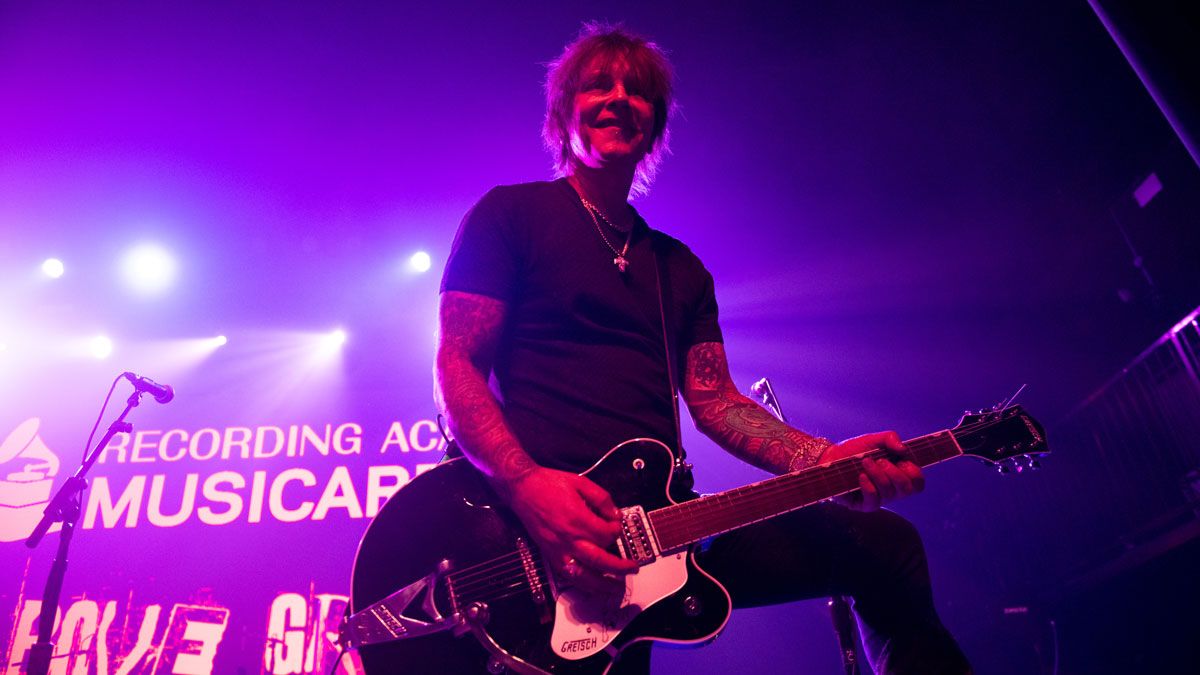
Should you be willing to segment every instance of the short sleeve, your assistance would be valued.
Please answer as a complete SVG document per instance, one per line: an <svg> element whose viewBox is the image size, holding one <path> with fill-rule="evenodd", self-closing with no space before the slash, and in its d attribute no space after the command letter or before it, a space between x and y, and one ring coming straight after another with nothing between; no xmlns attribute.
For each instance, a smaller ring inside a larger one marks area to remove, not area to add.
<svg viewBox="0 0 1200 675"><path fill-rule="evenodd" d="M459 291L484 295L508 302L513 299L521 263L511 217L502 193L496 188L486 194L465 215L456 233L441 280L441 291Z"/></svg>
<svg viewBox="0 0 1200 675"><path fill-rule="evenodd" d="M684 351L694 345L709 342L724 342L718 320L718 309L713 278L708 271L698 264L702 277L697 300L690 318L684 328L682 337Z"/></svg>

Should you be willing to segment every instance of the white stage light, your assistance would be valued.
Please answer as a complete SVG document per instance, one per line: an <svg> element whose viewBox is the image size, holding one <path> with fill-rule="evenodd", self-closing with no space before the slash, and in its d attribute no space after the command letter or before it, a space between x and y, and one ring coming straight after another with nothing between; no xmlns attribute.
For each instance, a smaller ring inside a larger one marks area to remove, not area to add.
<svg viewBox="0 0 1200 675"><path fill-rule="evenodd" d="M312 364L340 358L342 349L348 338L347 332L343 329L339 328L326 333L317 334L315 342L310 342L311 350Z"/></svg>
<svg viewBox="0 0 1200 675"><path fill-rule="evenodd" d="M48 258L42 263L41 268L42 272L47 276L54 279L62 277L65 271L65 267L62 261L56 258Z"/></svg>
<svg viewBox="0 0 1200 675"><path fill-rule="evenodd" d="M214 340L215 345L219 347L227 344L229 339L224 335L218 335Z"/></svg>
<svg viewBox="0 0 1200 675"><path fill-rule="evenodd" d="M161 294L170 288L176 276L177 264L173 256L165 249L155 244L140 244L129 250L122 261L122 269L126 282L138 293L149 296Z"/></svg>
<svg viewBox="0 0 1200 675"><path fill-rule="evenodd" d="M105 359L112 353L114 346L110 338L100 335L93 338L88 345L92 356L98 359Z"/></svg>
<svg viewBox="0 0 1200 675"><path fill-rule="evenodd" d="M429 270L432 265L432 260L430 255L424 251L418 251L410 257L408 262L410 269L418 273L423 273Z"/></svg>

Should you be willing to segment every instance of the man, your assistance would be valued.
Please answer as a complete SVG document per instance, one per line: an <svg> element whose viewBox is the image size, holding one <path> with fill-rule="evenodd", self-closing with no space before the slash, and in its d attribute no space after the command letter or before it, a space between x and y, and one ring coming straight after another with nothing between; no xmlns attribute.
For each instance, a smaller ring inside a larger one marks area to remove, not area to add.
<svg viewBox="0 0 1200 675"><path fill-rule="evenodd" d="M624 439L647 436L679 448L674 393L681 392L697 428L730 452L764 470L780 474L881 448L893 453L893 461L865 462L852 509L831 505L810 508L717 537L701 556L701 564L728 588L736 608L839 593L853 595L873 666L886 673L964 673L969 666L934 611L923 549L911 525L878 506L922 489L923 477L894 432L874 433L834 444L785 425L740 393L729 377L711 275L685 245L648 227L628 202L631 193L645 193L667 146L673 73L659 47L620 28L590 24L549 68L544 139L556 159L559 180L494 188L468 213L457 235L443 278L436 373L438 400L463 451L520 518L558 578L592 593L619 589L637 565L606 551L618 534L617 511L606 491L579 473ZM622 656L617 672L648 672L648 650L634 648ZM676 498L688 498L685 483Z"/></svg>

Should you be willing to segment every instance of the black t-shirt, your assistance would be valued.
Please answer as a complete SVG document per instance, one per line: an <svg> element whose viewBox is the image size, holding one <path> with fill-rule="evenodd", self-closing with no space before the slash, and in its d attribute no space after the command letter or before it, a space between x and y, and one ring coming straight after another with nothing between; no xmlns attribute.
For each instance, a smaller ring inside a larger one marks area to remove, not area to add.
<svg viewBox="0 0 1200 675"><path fill-rule="evenodd" d="M672 393L664 354L654 250L660 255L668 329L678 378L687 349L696 343L721 341L712 278L697 257L682 243L650 228L639 218L631 239L627 272L621 273L613 263L614 256L570 184L564 179L493 188L466 215L456 236L442 280L442 291L464 291L504 300L508 311L494 365L493 382L507 421L527 452L541 465L581 472L617 443L635 437L656 438L676 448ZM620 251L625 235L606 228L607 239Z"/></svg>

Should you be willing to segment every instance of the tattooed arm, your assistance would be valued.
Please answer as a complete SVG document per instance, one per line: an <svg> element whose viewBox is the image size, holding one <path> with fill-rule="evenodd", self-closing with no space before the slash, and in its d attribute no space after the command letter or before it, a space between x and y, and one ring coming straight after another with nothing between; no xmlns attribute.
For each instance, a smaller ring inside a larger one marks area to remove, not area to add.
<svg viewBox="0 0 1200 675"><path fill-rule="evenodd" d="M894 431L862 435L837 444L808 435L782 422L738 391L730 376L722 343L711 342L694 345L688 352L682 389L685 400L698 428L717 443L748 463L774 473L782 473L861 454L877 448L886 448L896 457L892 460L863 461L858 491L842 499L843 503L862 510L874 510L886 502L923 490L924 479L920 467L906 458L907 451Z"/></svg>
<svg viewBox="0 0 1200 675"><path fill-rule="evenodd" d="M683 396L699 430L736 456L753 465L774 473L802 469L817 463L824 450L833 445L830 441L808 435L783 423L766 410L738 391L730 376L723 344L716 342L695 344L688 352L683 387Z"/></svg>
<svg viewBox="0 0 1200 675"><path fill-rule="evenodd" d="M503 302L486 296L448 290L442 294L439 312L439 338L435 366L435 398L464 454L484 475L511 507L535 539L545 559L560 567L569 559L577 561L581 573L568 580L588 590L607 591L624 583L617 576L636 570L636 564L605 551L618 535L617 511L606 491L585 477L540 466L524 450L504 419L503 412L487 383L507 310Z"/></svg>
<svg viewBox="0 0 1200 675"><path fill-rule="evenodd" d="M435 368L435 398L452 432L471 461L502 491L534 470L537 466L521 446L505 421L498 403L487 383L506 312L505 303L488 296L452 291L442 294L439 312L439 336Z"/></svg>

